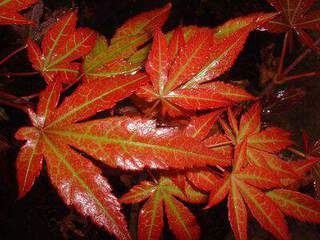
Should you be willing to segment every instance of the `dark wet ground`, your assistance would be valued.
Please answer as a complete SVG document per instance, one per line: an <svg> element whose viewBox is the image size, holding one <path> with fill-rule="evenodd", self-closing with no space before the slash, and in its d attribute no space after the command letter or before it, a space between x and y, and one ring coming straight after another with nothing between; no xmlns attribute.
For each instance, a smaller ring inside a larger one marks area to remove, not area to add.
<svg viewBox="0 0 320 240"><path fill-rule="evenodd" d="M51 185L44 170L29 194L23 200L16 200L16 186L14 168L14 163L19 145L12 137L17 128L28 123L27 117L18 110L5 107L6 112L11 120L0 125L1 132L8 138L12 145L11 149L7 153L0 156L2 169L0 179L0 239L6 240L21 239L53 239L112 239L107 233L95 226L89 221L83 219L64 205ZM231 18L259 11L271 11L272 9L263 0L174 0L173 9L165 29L169 30L182 23L186 25L195 24L202 26L216 26ZM91 27L110 37L116 29L127 19L141 12L153 9L164 5L169 1L152 0L154 1L125 0L110 1L106 0L74 1L79 10L81 25ZM293 107L289 107L284 111L266 116L265 120L299 134L301 129L305 129L310 135L312 139L317 139L320 135L320 77L311 79L304 79L288 84L291 87L299 87L306 91L305 99ZM228 77L237 80L248 79L253 92L259 92L258 82L261 60L260 49L266 47L272 43L281 44L281 36L257 32L251 35L245 48ZM220 205L208 211L202 211L195 207L191 208L196 215L202 227L203 239L229 239L230 229L227 217L227 210L225 204ZM37 77L19 77L8 79L0 77L0 87L18 96L29 95L44 87L44 83ZM0 60L12 50L23 44L18 35L8 27L0 27ZM320 239L314 224L303 224L290 219L290 227L295 239ZM32 71L24 52L0 67L0 72L19 72ZM299 72L320 70L320 57L311 53L296 71ZM64 7L72 7L72 1L59 1L45 0L46 14ZM254 239L271 239L271 237L253 223L249 231L255 235ZM117 176L110 176L111 182L119 195L125 192L125 187L120 185ZM287 60L291 62L300 51L298 46ZM166 239L172 237L167 230L164 234ZM131 208L125 208L127 214ZM279 48L274 51L279 55Z"/></svg>

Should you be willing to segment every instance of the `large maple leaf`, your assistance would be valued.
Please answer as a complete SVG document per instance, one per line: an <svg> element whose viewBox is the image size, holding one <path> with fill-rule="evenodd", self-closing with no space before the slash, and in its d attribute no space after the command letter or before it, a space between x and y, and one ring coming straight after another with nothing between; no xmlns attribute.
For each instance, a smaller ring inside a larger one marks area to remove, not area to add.
<svg viewBox="0 0 320 240"><path fill-rule="evenodd" d="M200 110L228 106L246 100L252 100L254 97L242 89L222 82L208 82L224 73L230 68L243 47L249 32L267 19L269 19L274 15L252 15L252 16L235 19L228 22L222 26L212 30L204 28L199 29L186 40L183 28L177 28L171 35L169 43L167 43L166 36L159 30L156 32L151 50L146 65L146 71L150 77L150 83L137 92L138 96L153 104L150 110L159 109L162 115L167 115L174 116L186 114L187 110Z"/></svg>
<svg viewBox="0 0 320 240"><path fill-rule="evenodd" d="M178 198L184 201L188 201L188 199L182 190L168 177L161 177L158 183L148 181L144 181L130 189L130 191L121 197L120 202L128 204L141 202L148 199L144 204L139 213L138 234L138 239L142 240L147 239L149 240L154 239L159 239L164 225L163 217L163 207L165 210L166 216L168 221L169 227L176 237L178 239L199 239L200 235L200 228L197 223L196 219L187 207L186 207L179 201L175 198Z"/></svg>
<svg viewBox="0 0 320 240"><path fill-rule="evenodd" d="M88 28L80 28L76 29L77 19L77 10L66 14L53 25L46 33L41 44L42 51L39 46L30 39L28 41L28 50L29 60L31 61L33 68L41 73L47 83L49 83L59 79L65 83L69 84L79 79L81 64L74 61L83 57L90 52L96 41L96 33L92 30Z"/></svg>
<svg viewBox="0 0 320 240"><path fill-rule="evenodd" d="M0 3L0 25L15 24L30 24L33 22L30 20L25 18L25 17L17 12L28 8L37 2L39 1L37 0L25 0L21 1L17 0L1 0Z"/></svg>
<svg viewBox="0 0 320 240"><path fill-rule="evenodd" d="M125 74L129 74L138 70L142 67L150 49L149 45L141 47L152 38L155 30L156 29L162 26L167 19L172 5L169 2L165 7L140 14L130 19L119 28L108 44L108 40L104 36L100 35L97 40L95 47L85 59L84 64L84 74L86 81L100 80L107 77Z"/></svg>
<svg viewBox="0 0 320 240"><path fill-rule="evenodd" d="M81 85L57 107L62 83L58 80L50 84L40 97L37 114L30 110L30 116L33 126L21 128L15 136L21 140L26 140L26 144L21 148L16 162L19 187L19 197L23 197L31 188L40 171L44 158L48 167L48 174L52 182L67 205L72 205L85 216L89 216L96 223L102 226L121 239L128 239L129 237L124 219L120 211L120 206L116 199L111 193L111 188L105 178L101 174L99 169L79 153L79 150L111 167L117 167L127 170L138 170L146 167L164 169L171 167L180 169L195 166L203 166L207 164L226 166L230 163L221 156L209 150L199 142L191 138L187 138L174 128L157 128L155 121L136 118L117 117L98 120L84 121L98 112L113 107L116 102L128 96L146 81L145 75L141 74L95 81Z"/></svg>
<svg viewBox="0 0 320 240"><path fill-rule="evenodd" d="M314 31L320 31L320 20L319 16L320 14L320 10L311 10L312 5L317 1L315 0L267 0L276 10L280 12L278 16L266 24L262 26L262 29L267 29L268 31L276 33L289 32L289 33L294 32L299 36L302 41L310 47L312 47L314 41L313 40L307 31L309 30Z"/></svg>

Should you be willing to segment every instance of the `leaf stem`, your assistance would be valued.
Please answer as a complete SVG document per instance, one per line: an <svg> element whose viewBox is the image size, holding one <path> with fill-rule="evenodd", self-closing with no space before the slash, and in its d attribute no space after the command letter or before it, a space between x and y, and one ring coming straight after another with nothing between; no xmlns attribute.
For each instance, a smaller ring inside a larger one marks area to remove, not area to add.
<svg viewBox="0 0 320 240"><path fill-rule="evenodd" d="M291 80L299 79L305 77L307 77L320 76L320 72L308 72L306 73L305 73L289 76L277 81L276 83L278 84L282 84Z"/></svg>
<svg viewBox="0 0 320 240"><path fill-rule="evenodd" d="M303 158L307 157L306 156L304 153L298 150L291 147L289 147L288 150L293 153Z"/></svg>
<svg viewBox="0 0 320 240"><path fill-rule="evenodd" d="M27 114L28 114L28 111L29 107L21 105L21 104L16 103L4 100L0 100L0 105L4 105L12 107L19 109L23 111Z"/></svg>
<svg viewBox="0 0 320 240"><path fill-rule="evenodd" d="M0 76L4 76L8 78L15 76L33 76L39 74L38 72L26 72L12 73L8 72L10 73L0 73Z"/></svg>
<svg viewBox="0 0 320 240"><path fill-rule="evenodd" d="M312 48L308 48L294 60L283 72L284 77L286 75L296 67L307 55L313 51L313 49ZM320 37L314 42L313 47L316 47L320 42Z"/></svg>
<svg viewBox="0 0 320 240"><path fill-rule="evenodd" d="M151 169L146 168L146 171L150 176L155 183L158 184L158 182L150 170Z"/></svg>
<svg viewBox="0 0 320 240"><path fill-rule="evenodd" d="M12 57L23 50L27 48L28 46L26 43L24 46L20 47L12 52L0 61L0 65L1 65L7 61Z"/></svg>

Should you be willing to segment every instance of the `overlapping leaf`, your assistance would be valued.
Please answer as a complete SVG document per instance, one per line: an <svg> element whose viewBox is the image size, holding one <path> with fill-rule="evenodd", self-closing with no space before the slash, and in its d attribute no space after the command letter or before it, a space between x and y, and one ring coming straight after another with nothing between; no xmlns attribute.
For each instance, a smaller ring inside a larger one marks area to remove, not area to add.
<svg viewBox="0 0 320 240"><path fill-rule="evenodd" d="M207 209L219 203L228 196L228 202L229 218L231 226L235 235L236 239L247 239L247 225L248 209L261 225L264 228L275 236L280 239L289 239L288 227L283 215L283 213L297 218L304 221L318 222L320 213L319 202L306 195L293 191L280 188L265 193L265 190L283 187L288 185L300 178L317 162L317 158L304 161L295 161L291 163L286 162L276 155L280 151L286 148L292 143L289 133L280 129L272 127L261 129L261 119L260 121L261 109L259 102L251 106L248 111L241 116L239 124L234 113L229 107L228 112L228 125L221 117L220 122L226 134L225 136L218 135L214 135L203 141L207 144L218 147L225 146L234 146L234 155L231 172L226 171L222 174L218 174L211 170L203 171L195 171L195 173L188 173L188 177L193 184L199 188L210 193ZM196 124L201 126L200 122Z"/></svg>
<svg viewBox="0 0 320 240"><path fill-rule="evenodd" d="M80 28L76 29L77 17L77 12L75 11L66 14L55 24L51 27L45 35L42 41L41 48L29 38L28 43L28 55L34 69L41 73L47 83L55 81L59 79L64 83L72 83L78 79L81 67L80 63L74 61L83 57L90 52L95 43L96 37L96 33L92 30L88 28Z"/></svg>
<svg viewBox="0 0 320 240"><path fill-rule="evenodd" d="M313 43L313 38L309 35L308 30L316 31L320 31L320 20L319 16L320 14L320 10L311 10L312 5L317 1L313 0L267 0L280 14L274 19L262 26L262 29L266 29L272 32L278 33L287 32L295 32L299 36L302 41L310 47L312 47Z"/></svg>
<svg viewBox="0 0 320 240"><path fill-rule="evenodd" d="M199 110L229 106L239 102L253 99L254 97L242 89L222 82L217 82L205 83L219 76L230 69L245 43L248 34L263 22L273 17L273 15L257 15L232 20L214 30L203 28L196 31L186 40L183 28L176 29L171 35L169 43L167 42L164 34L159 30L155 35L154 41L146 65L146 70L150 78L150 84L144 87L138 92L138 96L153 104L152 110L157 109L164 115L176 116L186 114L187 110Z"/></svg>
<svg viewBox="0 0 320 240"><path fill-rule="evenodd" d="M138 239L159 239L163 228L163 208L164 208L170 229L174 234L177 239L199 239L200 235L200 229L195 218L188 208L176 199L186 200L186 197L182 190L168 177L161 177L159 183L147 182L146 181L133 187L129 192L122 196L120 201L127 204L140 202L148 199L142 207L139 214L138 235Z"/></svg>
<svg viewBox="0 0 320 240"><path fill-rule="evenodd" d="M15 24L30 24L33 22L30 20L25 18L25 17L18 13L18 12L28 8L37 2L39 1L37 0L25 0L21 1L17 0L1 0L0 3L0 25Z"/></svg>
<svg viewBox="0 0 320 240"><path fill-rule="evenodd" d="M185 136L175 128L156 128L156 121L137 118L118 117L88 121L84 121L98 112L113 107L116 102L128 96L147 81L144 73L85 83L80 86L57 107L61 88L61 82L57 81L48 85L47 89L41 94L37 113L30 111L30 117L34 126L21 128L16 135L18 139L27 141L19 153L17 161L17 167L20 197L24 196L30 189L39 173L44 158L48 166L48 172L52 182L66 203L74 206L83 214L92 218L97 224L101 225L121 239L128 239L129 235L117 201L111 193L111 188L95 166L77 151L84 152L111 167L117 167L128 170L137 170L145 167L165 169L172 168L186 168L196 166L214 165L218 164L224 166L230 163L219 154L207 148L200 142Z"/></svg>
<svg viewBox="0 0 320 240"><path fill-rule="evenodd" d="M88 81L100 80L107 77L124 74L129 74L138 70L142 67L150 48L149 46L142 47L147 41L151 39L155 30L156 29L162 26L168 17L171 6L171 4L167 4L165 7L152 11L143 13L130 19L119 28L111 40L110 45L104 36L100 35L97 40L95 47L85 59L84 64L85 79Z"/></svg>

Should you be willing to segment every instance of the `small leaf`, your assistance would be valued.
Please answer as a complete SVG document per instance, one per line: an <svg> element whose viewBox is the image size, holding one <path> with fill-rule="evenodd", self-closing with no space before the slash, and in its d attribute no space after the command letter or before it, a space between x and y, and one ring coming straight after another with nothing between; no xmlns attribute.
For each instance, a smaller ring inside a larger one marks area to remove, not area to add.
<svg viewBox="0 0 320 240"><path fill-rule="evenodd" d="M124 195L118 200L122 203L128 204L131 203L137 203L142 201L146 199L155 191L156 191L156 186L152 183L148 181L144 181L130 189L130 191Z"/></svg>
<svg viewBox="0 0 320 240"><path fill-rule="evenodd" d="M205 191L210 191L215 188L221 183L221 179L216 176L213 171L211 171L208 167L207 169L203 169L194 171L191 171L187 172L187 177L190 182L199 189Z"/></svg>
<svg viewBox="0 0 320 240"><path fill-rule="evenodd" d="M212 127L216 122L223 111L221 110L216 110L214 112L200 116L198 116L192 117L188 125L184 130L184 134L199 140L203 140L209 133Z"/></svg>

